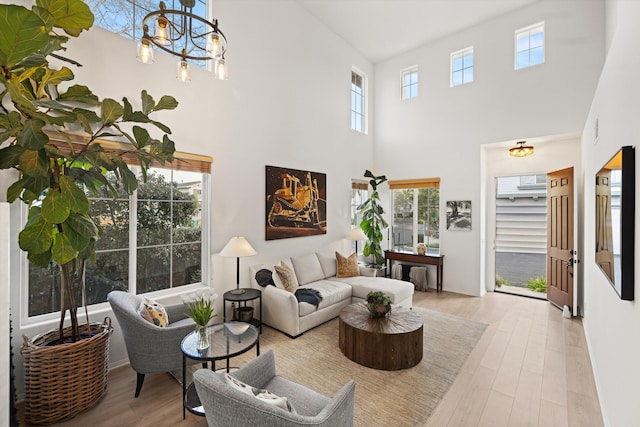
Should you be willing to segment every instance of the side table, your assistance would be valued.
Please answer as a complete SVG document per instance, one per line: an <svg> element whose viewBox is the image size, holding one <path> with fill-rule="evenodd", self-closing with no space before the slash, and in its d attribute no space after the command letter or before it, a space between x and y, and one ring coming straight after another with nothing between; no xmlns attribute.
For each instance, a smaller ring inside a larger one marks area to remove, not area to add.
<svg viewBox="0 0 640 427"><path fill-rule="evenodd" d="M257 355L260 356L259 331L254 325L238 322L211 325L207 330L209 344L207 348L199 350L197 346L199 333L195 331L188 334L181 343L182 359L183 417L185 420L185 409L194 414L204 416L204 412L194 384L186 385L186 376L187 358L203 362L203 366L211 362L211 370L216 371L215 362L219 360L226 360L226 372L230 371L230 358L243 354L255 346Z"/></svg>
<svg viewBox="0 0 640 427"><path fill-rule="evenodd" d="M238 303L238 307L242 303L245 308L248 301L259 300L259 319L254 318L249 322L252 324L262 333L262 305L261 290L250 288L240 288L246 292L239 294L235 294L230 291L225 292L223 295L223 318L225 322L227 322L226 307L227 302Z"/></svg>

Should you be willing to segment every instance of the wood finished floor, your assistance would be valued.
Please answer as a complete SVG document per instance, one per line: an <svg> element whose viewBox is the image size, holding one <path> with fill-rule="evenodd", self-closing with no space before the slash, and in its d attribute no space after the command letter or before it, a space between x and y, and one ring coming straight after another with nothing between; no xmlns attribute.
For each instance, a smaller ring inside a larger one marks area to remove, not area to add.
<svg viewBox="0 0 640 427"><path fill-rule="evenodd" d="M480 298L445 292L431 291L427 293L417 292L414 297L414 305L485 323L489 325L450 389L427 423L425 427L480 426L545 426L566 426L597 427L603 424L581 319L563 319L561 311L544 301L491 292ZM60 425L66 426L119 427L136 426L206 426L206 419L187 413L186 420L182 421L181 386L168 374L147 375L140 398L134 399L135 373L127 366L110 371L108 394L95 407ZM20 425L27 425L19 411Z"/></svg>

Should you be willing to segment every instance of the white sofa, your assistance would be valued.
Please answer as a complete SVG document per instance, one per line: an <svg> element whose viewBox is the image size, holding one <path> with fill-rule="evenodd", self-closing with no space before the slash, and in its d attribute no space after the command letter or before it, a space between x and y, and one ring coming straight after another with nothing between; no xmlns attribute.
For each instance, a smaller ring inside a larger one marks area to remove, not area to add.
<svg viewBox="0 0 640 427"><path fill-rule="evenodd" d="M389 296L394 305L411 308L414 289L414 285L409 282L381 277L373 277L364 275L342 278L336 278L337 269L335 253L312 253L304 255L286 258L273 263L266 263L250 266L250 276L251 286L262 291L262 322L292 337L297 337L306 331L338 316L342 308L352 303L363 301L369 291L382 291ZM319 291L323 297L317 309L313 304L298 301L294 293L285 290L273 265L279 265L281 261L288 265L293 271L300 288L310 288ZM263 287L258 284L255 277L257 272L262 269L266 269L272 272L272 277L276 286L271 285ZM366 273L361 267L361 274Z"/></svg>

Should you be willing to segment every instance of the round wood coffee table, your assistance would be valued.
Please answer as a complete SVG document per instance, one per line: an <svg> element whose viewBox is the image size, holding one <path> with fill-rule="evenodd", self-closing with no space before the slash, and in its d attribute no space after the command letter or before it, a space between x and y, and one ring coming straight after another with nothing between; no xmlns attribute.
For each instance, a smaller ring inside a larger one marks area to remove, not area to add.
<svg viewBox="0 0 640 427"><path fill-rule="evenodd" d="M343 308L339 316L339 346L342 353L351 360L367 367L384 370L398 370L412 367L418 364L423 356L423 323L421 317L413 311L395 306L387 317L377 318L370 316L367 306L363 303L356 303Z"/></svg>

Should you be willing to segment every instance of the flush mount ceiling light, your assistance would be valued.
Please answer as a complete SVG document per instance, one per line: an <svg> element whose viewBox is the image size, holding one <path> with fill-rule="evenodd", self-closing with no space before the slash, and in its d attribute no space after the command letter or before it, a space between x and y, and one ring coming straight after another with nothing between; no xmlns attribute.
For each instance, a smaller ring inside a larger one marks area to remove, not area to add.
<svg viewBox="0 0 640 427"><path fill-rule="evenodd" d="M178 79L183 82L190 82L190 72L187 60L202 61L214 60L213 70L215 78L224 81L227 77L227 68L224 56L227 49L227 42L226 38L218 26L218 22L215 18L209 21L193 13L196 0L179 0L181 6L180 10L167 9L165 3L161 1L159 5L159 10L153 11L146 15L142 21L143 35L137 47L137 59L146 64L154 63L153 45L167 53L180 57L178 65ZM150 26L154 29L153 34L149 31Z"/></svg>
<svg viewBox="0 0 640 427"><path fill-rule="evenodd" d="M515 157L525 157L534 154L534 147L532 146L526 145L526 141L520 141L516 143L516 146L509 149L509 155Z"/></svg>

